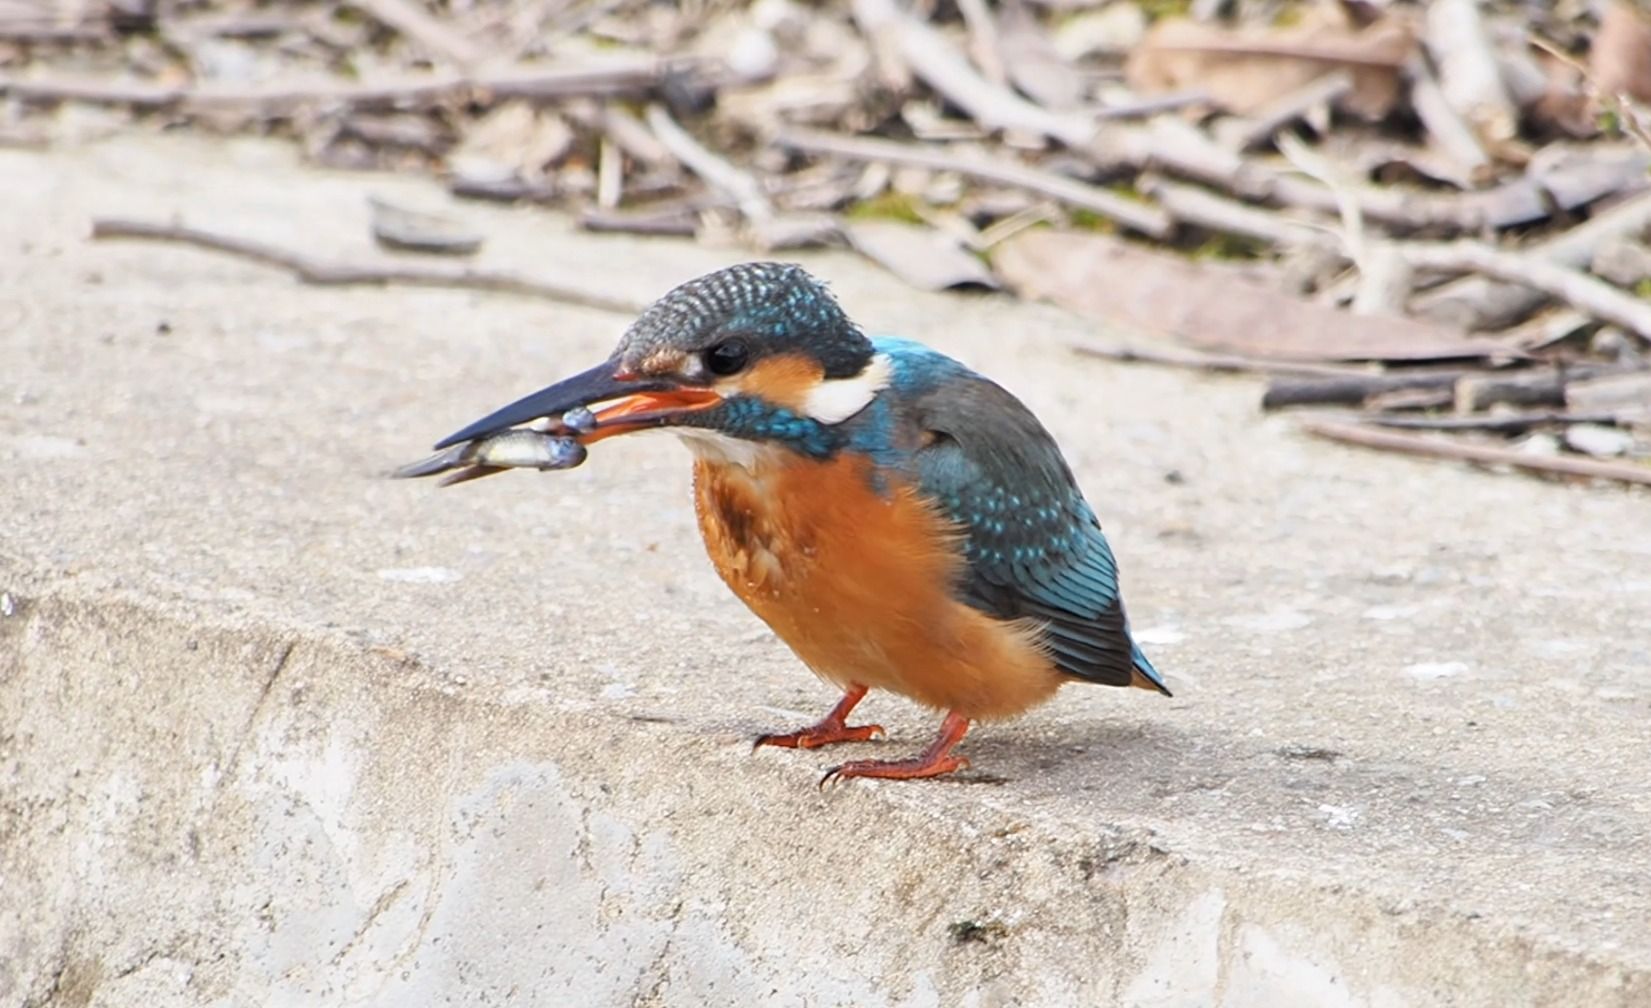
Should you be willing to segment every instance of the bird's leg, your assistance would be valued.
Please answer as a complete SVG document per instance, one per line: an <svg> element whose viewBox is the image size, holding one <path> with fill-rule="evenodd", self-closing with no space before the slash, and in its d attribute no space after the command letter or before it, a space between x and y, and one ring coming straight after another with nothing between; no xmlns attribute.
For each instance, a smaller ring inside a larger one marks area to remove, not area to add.
<svg viewBox="0 0 1651 1008"><path fill-rule="evenodd" d="M970 726L969 719L954 711L948 713L935 740L919 756L898 760L857 760L844 763L830 769L820 780L821 787L834 780L858 777L893 779L909 779L936 776L969 767L967 758L950 755L951 749L959 742Z"/></svg>
<svg viewBox="0 0 1651 1008"><path fill-rule="evenodd" d="M850 687L832 710L819 723L791 733L761 735L754 742L753 749L766 745L789 748L811 749L834 743L853 741L865 741L885 734L883 727L875 724L856 726L846 725L846 718L851 711L867 694L867 686L855 684Z"/></svg>

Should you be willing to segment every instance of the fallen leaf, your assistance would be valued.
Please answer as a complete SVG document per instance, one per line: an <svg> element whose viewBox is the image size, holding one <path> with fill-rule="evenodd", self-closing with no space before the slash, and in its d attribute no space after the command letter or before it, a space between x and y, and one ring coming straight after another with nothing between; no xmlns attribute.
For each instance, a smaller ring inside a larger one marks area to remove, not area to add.
<svg viewBox="0 0 1651 1008"><path fill-rule="evenodd" d="M1593 136L1599 132L1599 125L1593 114L1592 105L1585 80L1577 67L1544 51L1539 51L1534 59L1544 76L1542 92L1524 111L1534 125L1577 138Z"/></svg>
<svg viewBox="0 0 1651 1008"><path fill-rule="evenodd" d="M1141 94L1201 89L1226 109L1237 114L1253 114L1325 74L1344 68L1351 74L1353 87L1340 101L1340 106L1366 119L1380 119L1391 111L1399 97L1401 69L1416 51L1415 31L1408 22L1394 15L1354 29L1336 15L1329 14L1286 28L1248 28L1228 29L1183 18L1166 19L1156 25L1130 55L1125 72L1127 84Z"/></svg>
<svg viewBox="0 0 1651 1008"><path fill-rule="evenodd" d="M378 244L392 249L451 255L470 255L475 253L483 243L483 235L448 216L405 207L374 197L369 199L372 233Z"/></svg>
<svg viewBox="0 0 1651 1008"><path fill-rule="evenodd" d="M1144 249L1105 235L1042 231L1023 233L998 246L992 265L1010 288L1023 297L1045 299L1092 318L1124 326L1203 350L1296 361L1423 360L1507 355L1508 349L1491 340L1471 338L1448 326L1393 316L1358 316L1284 294L1264 283L1176 256Z"/></svg>
<svg viewBox="0 0 1651 1008"><path fill-rule="evenodd" d="M875 261L915 287L925 290L941 290L967 285L996 289L1001 285L982 261L963 248L951 236L925 226L896 221L867 220L846 223L843 233L856 251Z"/></svg>
<svg viewBox="0 0 1651 1008"><path fill-rule="evenodd" d="M1651 102L1651 19L1639 11L1634 3L1623 0L1616 0L1605 9L1589 52L1589 69L1595 84L1602 91L1611 95L1625 95L1639 102Z"/></svg>

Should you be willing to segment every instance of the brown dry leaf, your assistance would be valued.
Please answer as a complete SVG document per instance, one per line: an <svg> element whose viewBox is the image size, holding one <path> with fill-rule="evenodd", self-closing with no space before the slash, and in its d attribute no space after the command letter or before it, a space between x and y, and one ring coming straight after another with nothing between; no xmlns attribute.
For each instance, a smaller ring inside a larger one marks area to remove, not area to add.
<svg viewBox="0 0 1651 1008"><path fill-rule="evenodd" d="M1253 114L1278 99L1337 69L1345 69L1352 75L1353 87L1339 102L1348 111L1371 120L1383 118L1399 99L1401 69L1416 50L1416 31L1409 21L1396 15L1380 18L1364 28L1350 27L1335 5L1316 7L1302 23L1284 28L1224 28L1182 18L1162 20L1131 54L1126 66L1126 80L1132 89L1143 94L1202 89L1226 109L1237 114Z"/></svg>
<svg viewBox="0 0 1651 1008"><path fill-rule="evenodd" d="M875 261L915 287L925 290L941 290L967 285L996 289L1001 285L980 260L960 246L952 236L925 226L886 220L863 220L845 224L843 230L849 242L858 252Z"/></svg>
<svg viewBox="0 0 1651 1008"><path fill-rule="evenodd" d="M1448 326L1393 316L1358 316L1284 294L1273 287L1176 256L1155 252L1102 235L1042 231L1023 233L999 246L992 264L1011 289L1021 296L1048 300L1090 317L1151 333L1200 350L1297 361L1420 360L1507 355L1507 348L1491 340L1471 338Z"/></svg>
<svg viewBox="0 0 1651 1008"><path fill-rule="evenodd" d="M1602 92L1611 95L1625 95L1639 102L1651 102L1651 18L1639 11L1635 3L1624 0L1617 0L1606 8L1589 52L1589 68L1595 83Z"/></svg>
<svg viewBox="0 0 1651 1008"><path fill-rule="evenodd" d="M1543 91L1524 112L1535 125L1574 137L1592 137L1600 131L1593 114L1586 84L1577 67L1546 52L1539 51L1534 60L1544 75Z"/></svg>

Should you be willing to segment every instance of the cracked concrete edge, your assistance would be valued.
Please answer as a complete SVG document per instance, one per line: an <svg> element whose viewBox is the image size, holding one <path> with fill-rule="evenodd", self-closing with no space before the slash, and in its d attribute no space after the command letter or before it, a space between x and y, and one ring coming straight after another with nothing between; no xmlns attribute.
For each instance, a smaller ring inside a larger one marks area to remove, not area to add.
<svg viewBox="0 0 1651 1008"><path fill-rule="evenodd" d="M751 758L744 743L584 706L519 701L446 682L411 657L350 641L347 635L27 570L0 563L16 611L0 623L0 705L4 830L0 832L0 987L28 1005L482 1003L514 993L544 1004L1039 1005L1626 1005L1651 1003L1651 975L1417 902L1397 908L1363 894L1165 849L1150 832L1100 823L1083 830L977 798L983 790L958 784L955 804L908 800L902 784L815 791L813 761Z"/></svg>

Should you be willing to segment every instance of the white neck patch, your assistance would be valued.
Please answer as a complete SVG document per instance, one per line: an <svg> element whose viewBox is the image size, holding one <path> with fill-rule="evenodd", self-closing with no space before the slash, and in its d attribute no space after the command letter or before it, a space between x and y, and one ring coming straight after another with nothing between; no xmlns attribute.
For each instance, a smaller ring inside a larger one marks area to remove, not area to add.
<svg viewBox="0 0 1651 1008"><path fill-rule="evenodd" d="M702 428L680 427L674 431L696 457L712 463L735 465L754 473L759 466L765 446L755 441L732 437L718 432Z"/></svg>
<svg viewBox="0 0 1651 1008"><path fill-rule="evenodd" d="M837 424L853 416L868 405L879 391L887 387L892 379L892 364L886 354L875 354L859 374L848 378L825 380L807 393L801 411L814 420L829 425Z"/></svg>

